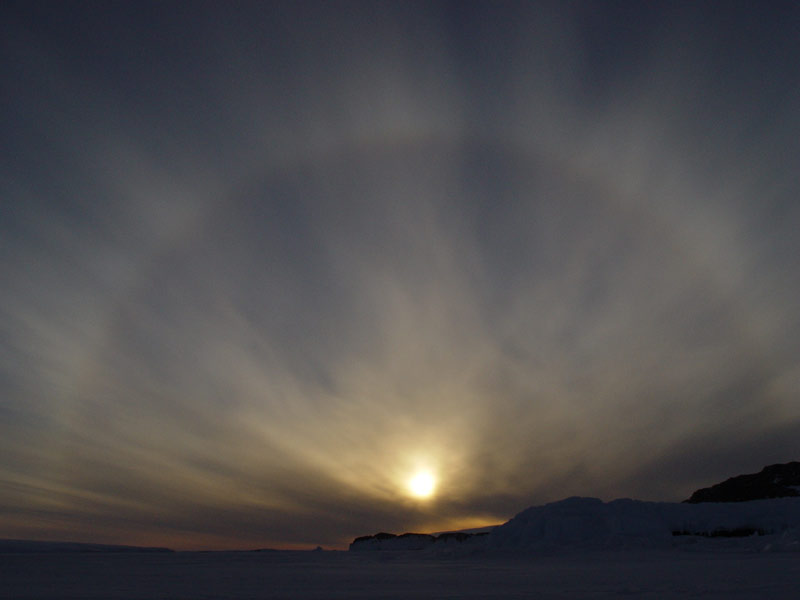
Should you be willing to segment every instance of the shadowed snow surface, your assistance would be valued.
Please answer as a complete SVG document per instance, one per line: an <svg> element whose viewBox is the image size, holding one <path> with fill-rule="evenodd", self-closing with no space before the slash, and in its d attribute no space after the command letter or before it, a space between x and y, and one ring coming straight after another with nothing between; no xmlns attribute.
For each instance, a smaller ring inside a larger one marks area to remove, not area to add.
<svg viewBox="0 0 800 600"><path fill-rule="evenodd" d="M623 596L669 600L674 598L733 599L757 598L786 599L800 598L800 545L798 541L800 499L767 500L734 504L677 504L618 500L606 503L590 498L571 498L560 502L529 508L481 539L481 543L432 545L420 550L383 548L373 552L183 552L168 553L70 552L0 552L0 600L278 599L535 598L543 599L612 598ZM711 536L715 532L732 531L746 527L772 533L742 537ZM401 545L412 546L427 536L397 536Z"/></svg>
<svg viewBox="0 0 800 600"><path fill-rule="evenodd" d="M797 555L785 554L653 552L581 553L534 557L449 559L409 553L292 552L261 553L73 554L24 554L0 556L0 599L43 600L249 599L306 599L509 598L568 599L628 597L670 599L674 598L733 599L755 598L794 599L800 590L800 564Z"/></svg>
<svg viewBox="0 0 800 600"><path fill-rule="evenodd" d="M676 535L722 537L749 531L760 534L741 544L754 549L800 551L800 498L785 498L733 503L710 503L698 504L649 502L627 499L621 499L606 503L598 499L573 497L562 501L526 509L493 531L487 538L488 548L517 551L524 550L555 550L573 547L625 548L630 546L667 547L686 542L674 540Z"/></svg>

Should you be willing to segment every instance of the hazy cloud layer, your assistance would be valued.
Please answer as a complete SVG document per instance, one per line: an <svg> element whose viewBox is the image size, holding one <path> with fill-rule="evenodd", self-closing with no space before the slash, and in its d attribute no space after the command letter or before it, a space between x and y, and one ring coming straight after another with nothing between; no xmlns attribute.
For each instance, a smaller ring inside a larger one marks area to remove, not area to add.
<svg viewBox="0 0 800 600"><path fill-rule="evenodd" d="M634 3L473 4L460 2L410 6L405 3L327 4L6 4L2 11L2 166L0 170L0 537L54 538L194 547L342 544L354 536L384 530L439 529L503 521L525 506L574 494L676 500L717 479L797 458L800 448L799 173L800 15L792 3L719 11ZM405 480L421 465L438 473L439 494L428 502L409 499Z"/></svg>

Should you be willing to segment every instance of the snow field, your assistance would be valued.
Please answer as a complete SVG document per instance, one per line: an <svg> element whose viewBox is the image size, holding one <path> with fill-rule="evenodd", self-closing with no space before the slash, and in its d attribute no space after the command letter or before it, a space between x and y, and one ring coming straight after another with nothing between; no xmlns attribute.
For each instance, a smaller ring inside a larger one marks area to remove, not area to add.
<svg viewBox="0 0 800 600"><path fill-rule="evenodd" d="M727 600L751 598L796 599L800 591L800 556L791 553L707 552L686 553L672 550L643 552L634 551L579 553L532 557L515 556L450 559L403 552L371 553L317 552L232 553L228 552L156 554L0 554L0 597L4 600L138 600L375 599L475 599L508 598L572 599L633 597L637 598Z"/></svg>

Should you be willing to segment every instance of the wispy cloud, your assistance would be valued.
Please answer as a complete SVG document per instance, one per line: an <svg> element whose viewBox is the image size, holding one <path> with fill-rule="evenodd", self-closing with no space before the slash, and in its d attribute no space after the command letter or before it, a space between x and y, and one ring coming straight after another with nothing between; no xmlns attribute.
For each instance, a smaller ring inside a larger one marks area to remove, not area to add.
<svg viewBox="0 0 800 600"><path fill-rule="evenodd" d="M798 353L796 199L796 80L783 69L791 42L780 26L756 62L739 65L754 40L730 41L744 21L705 25L699 14L651 14L634 33L614 18L594 24L591 12L495 7L487 15L377 5L346 15L324 8L309 20L307 7L178 16L156 7L149 23L121 14L71 16L59 27L22 8L5 20L6 88L4 132L13 156L0 173L3 198L0 316L0 534L169 544L177 547L336 543L375 529L435 529L502 520L529 504L574 494L679 499L710 479L796 457ZM407 497L403 485L414 469L425 466L440 477L439 496L425 504ZM83 16L89 36L77 35Z"/></svg>

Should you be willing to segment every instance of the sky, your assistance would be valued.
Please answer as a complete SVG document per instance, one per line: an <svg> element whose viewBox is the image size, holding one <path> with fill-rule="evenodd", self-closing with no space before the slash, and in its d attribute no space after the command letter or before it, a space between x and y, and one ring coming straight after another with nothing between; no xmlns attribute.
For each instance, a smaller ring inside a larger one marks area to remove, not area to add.
<svg viewBox="0 0 800 600"><path fill-rule="evenodd" d="M800 458L800 60L800 6L793 2L26 2L6 1L0 12L0 537L166 546L182 549L345 547L354 537L382 531L439 531L501 523L527 507L575 495L672 501L731 476ZM433 494L417 497L407 483L422 472Z"/></svg>

